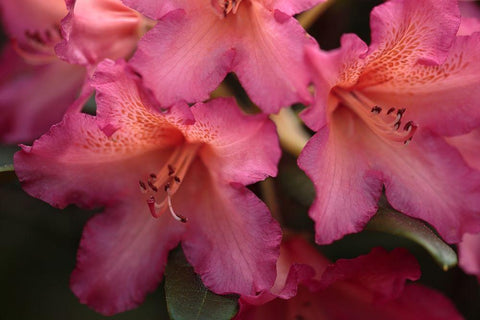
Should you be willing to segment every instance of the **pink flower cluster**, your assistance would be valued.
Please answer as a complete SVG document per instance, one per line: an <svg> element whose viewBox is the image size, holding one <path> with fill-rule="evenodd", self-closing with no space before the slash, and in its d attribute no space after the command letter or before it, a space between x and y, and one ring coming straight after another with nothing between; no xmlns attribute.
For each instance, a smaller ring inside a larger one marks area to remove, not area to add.
<svg viewBox="0 0 480 320"><path fill-rule="evenodd" d="M421 276L416 260L404 250L385 251L377 248L365 256L331 263L301 238L282 236L282 229L261 200L246 186L276 175L281 151L275 127L267 116L297 102L308 106L299 116L314 133L297 160L316 187L316 197L309 214L315 223L315 243L328 244L348 234L361 231L377 210L382 193L394 209L430 224L447 243L460 243L460 264L468 273L480 274L480 13L462 6L462 15L456 0L390 0L374 8L370 16L371 40L369 46L353 33L342 36L340 49L324 52L293 16L324 1L315 0L0 0L3 25L11 41L4 49L0 63L0 139L6 143L34 143L15 154L15 171L26 192L61 209L72 203L85 208L105 208L86 224L70 286L81 302L107 316L136 307L161 281L169 251L180 243L187 259L209 289L219 294L235 293L241 296L238 319L351 319L357 316L370 319L456 319L462 317L443 295L420 285L405 283ZM250 99L263 111L254 115L243 113L233 98L209 98L229 72L234 72ZM97 104L95 116L80 112L92 94Z"/></svg>

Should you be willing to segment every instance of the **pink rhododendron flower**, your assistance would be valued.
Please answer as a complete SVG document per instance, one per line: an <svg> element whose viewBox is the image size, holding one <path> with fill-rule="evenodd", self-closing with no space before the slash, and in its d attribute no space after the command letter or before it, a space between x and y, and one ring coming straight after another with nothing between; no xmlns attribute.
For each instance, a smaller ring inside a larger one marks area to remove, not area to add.
<svg viewBox="0 0 480 320"><path fill-rule="evenodd" d="M140 38L152 24L154 22L148 19L137 12L127 7L119 0L67 0L68 14L66 18L62 21L62 28L65 38L56 48L57 54L63 59L71 63L83 65L89 67L94 66L104 59L128 58L133 52Z"/></svg>
<svg viewBox="0 0 480 320"><path fill-rule="evenodd" d="M462 241L458 246L459 252L459 265L465 272L476 276L480 283L480 234L465 234Z"/></svg>
<svg viewBox="0 0 480 320"><path fill-rule="evenodd" d="M315 41L308 36L292 15L310 8L322 0L224 0L169 0L165 1L143 0L124 0L124 3L154 19L158 19L158 23L139 43L139 47L131 62L142 74L148 87L154 91L158 100L165 106L183 100L191 102L207 99L210 92L216 88L228 72L235 72L250 98L266 112L276 112L282 107L299 101L308 102L310 98L307 88L308 80L307 70L303 60L303 45Z"/></svg>
<svg viewBox="0 0 480 320"><path fill-rule="evenodd" d="M106 60L98 66L91 82L97 93L97 117L84 114L67 114L61 124L55 126L30 147L25 147L15 155L15 169L25 191L60 208L72 203L89 208L105 206L104 212L93 217L86 225L78 254L77 266L71 277L71 287L80 300L101 313L109 315L135 307L142 301L146 293L153 290L161 279L169 250L181 242L186 256L206 285L215 292L251 295L271 287L275 278L275 268L281 236L280 229L269 213L267 207L245 186L275 174L280 151L274 126L265 115L245 116L231 99L220 99L191 106L174 106L168 111L161 111L150 93L142 88L140 78L123 63Z"/></svg>
<svg viewBox="0 0 480 320"><path fill-rule="evenodd" d="M375 248L369 254L352 259L341 259L332 265L302 238L292 238L282 243L280 258L277 267L278 273L274 288L270 292L254 297L241 297L240 302L241 307L236 319L332 319L446 319L458 319L462 318L450 301L441 294L429 288L416 284L404 283L408 280L417 280L420 276L420 269L414 257L401 248L388 252L381 248Z"/></svg>
<svg viewBox="0 0 480 320"><path fill-rule="evenodd" d="M348 233L360 231L377 210L377 203L384 187L388 201L397 210L411 216L422 219L433 225L447 242L459 242L465 232L476 232L480 230L480 175L466 164L459 152L447 143L441 135L454 135L466 133L479 126L480 76L480 34L476 33L469 36L456 36L460 21L456 1L432 1L394 0L376 7L371 13L372 43L368 46L353 34L342 36L342 48L331 52L324 52L312 47L307 49L307 57L314 72L313 76L316 92L315 104L303 114L305 122L317 132L304 149L299 159L299 164L314 182L318 194L309 214L316 222L316 240L320 243L328 243Z"/></svg>
<svg viewBox="0 0 480 320"><path fill-rule="evenodd" d="M60 20L66 13L66 8L63 0L40 1L36 0L0 0L0 6L3 24L12 42L4 48L0 60L0 111L2 115L0 122L0 141L10 143L31 141L45 132L54 123L60 121L65 111L77 96L84 80L85 74L82 68L69 65L55 57L54 47L61 39L59 27Z"/></svg>

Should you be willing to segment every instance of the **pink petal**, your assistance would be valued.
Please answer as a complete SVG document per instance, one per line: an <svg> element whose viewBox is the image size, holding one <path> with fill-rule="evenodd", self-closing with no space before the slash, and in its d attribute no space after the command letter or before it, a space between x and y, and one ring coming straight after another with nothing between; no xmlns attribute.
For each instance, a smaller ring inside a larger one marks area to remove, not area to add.
<svg viewBox="0 0 480 320"><path fill-rule="evenodd" d="M84 81L85 73L82 69L57 60L45 65L35 66L26 64L23 60L11 47L6 47L1 57L0 90L0 111L2 115L0 122L0 139L4 142L10 143L27 142L31 141L47 131L51 125L61 121L63 114L74 101Z"/></svg>
<svg viewBox="0 0 480 320"><path fill-rule="evenodd" d="M8 36L18 42L21 47L30 47L32 44L32 40L39 42L39 40L44 41L50 45L53 45L60 40L58 27L61 19L67 14L67 12L64 0L52 0L48 1L36 0L0 0L0 12L2 16L2 24L6 29ZM34 35L37 31L38 35Z"/></svg>
<svg viewBox="0 0 480 320"><path fill-rule="evenodd" d="M56 48L57 54L63 59L71 63L79 64L87 66L96 64L106 58L114 59L121 58L125 58L132 54L137 42L141 35L143 19L140 14L124 6L120 0L68 0L67 4L69 12L67 16L62 22L62 27L64 39Z"/></svg>
<svg viewBox="0 0 480 320"><path fill-rule="evenodd" d="M363 66L363 59L368 51L368 47L359 37L354 34L344 34L341 38L341 48L328 52L321 50L316 46L307 46L305 50L306 62L310 69L312 81L315 86L315 95L314 104L301 113L301 117L307 126L316 132L327 123L328 119L327 114L331 112L337 105L337 101L330 96L331 89L337 85L345 87L350 87L357 83L359 77Z"/></svg>
<svg viewBox="0 0 480 320"><path fill-rule="evenodd" d="M480 234L465 234L462 241L458 246L459 252L459 264L462 269L467 273L478 276L477 277L480 282Z"/></svg>
<svg viewBox="0 0 480 320"><path fill-rule="evenodd" d="M372 158L376 159L379 170L383 172L387 199L394 208L408 215L426 221L436 228L440 235L449 243L459 242L465 232L480 232L480 188L480 174L467 166L458 152L441 138L425 130L420 130L415 136L411 144L403 148L399 147L395 148L379 141L365 141L365 145L376 146L371 148Z"/></svg>
<svg viewBox="0 0 480 320"><path fill-rule="evenodd" d="M237 52L233 69L251 99L266 113L276 113L281 108L296 102L310 103L311 98L307 88L309 80L308 69L304 62L303 49L305 45L314 43L314 41L306 35L305 31L293 17L275 9L273 13L253 1L251 7L240 6L238 15L243 15L243 19L237 22L242 25L237 26L242 33L236 32L237 42L235 46Z"/></svg>
<svg viewBox="0 0 480 320"><path fill-rule="evenodd" d="M307 10L312 8L318 4L327 1L325 0L264 0L264 6L271 10L279 10L291 16Z"/></svg>
<svg viewBox="0 0 480 320"><path fill-rule="evenodd" d="M195 105L191 109L196 121L194 125L187 126L184 133L189 142L202 142L208 144L208 148L203 148L201 154L205 164L211 171L215 171L226 181L237 182L246 185L262 180L269 176L275 176L277 172L277 166L281 153L275 127L266 115L244 115L233 99L216 99L204 104L200 103Z"/></svg>
<svg viewBox="0 0 480 320"><path fill-rule="evenodd" d="M130 197L124 203L120 203L93 217L85 226L77 257L77 265L71 276L71 288L80 301L104 315L111 315L134 308L143 301L147 293L153 291L161 280L168 256L168 252L178 244L184 227L166 214L157 219L152 218L144 202Z"/></svg>
<svg viewBox="0 0 480 320"><path fill-rule="evenodd" d="M377 210L377 203L382 190L381 174L371 169L367 155L362 148L357 136L351 134L355 129L355 122L349 111L339 110L332 122L332 126L320 129L309 141L298 159L298 164L307 174L314 183L316 191L316 198L310 209L310 215L315 222L316 242L320 244L327 244L342 237L346 234L360 231Z"/></svg>
<svg viewBox="0 0 480 320"><path fill-rule="evenodd" d="M421 274L419 266L415 258L404 249L396 249L391 252L387 252L384 248L375 248L367 255L361 256L354 259L341 259L336 261L334 265L329 265L321 277L321 287L325 289L341 281L343 281L360 286L363 290L368 291L379 301L387 301L399 297L402 293L406 280L418 280Z"/></svg>
<svg viewBox="0 0 480 320"><path fill-rule="evenodd" d="M453 135L465 133L480 125L480 114L477 110L480 93L477 89L480 84L480 65L478 61L480 57L480 34L474 34L467 37L457 37L445 62L439 66L413 65L408 72L403 73L395 71L392 79L382 85L365 88L364 93L372 100L378 104L387 107L393 106L407 108L409 117L421 126L430 128L444 135Z"/></svg>
<svg viewBox="0 0 480 320"><path fill-rule="evenodd" d="M153 19L160 19L164 15L171 11L179 8L181 1L177 0L164 0L160 1L144 0L121 0L125 5L140 12L145 15Z"/></svg>
<svg viewBox="0 0 480 320"><path fill-rule="evenodd" d="M275 265L278 258L281 238L281 232L279 226L272 218L266 206L250 191L241 185L237 184L228 184L217 178L214 172L210 172L201 162L197 161L191 167L186 178L178 192L173 199L173 204L176 212L188 217L187 228L182 244L187 259L201 277L204 284L213 291L220 294L227 293L235 293L247 295L252 295L269 288L273 285L275 278Z"/></svg>
<svg viewBox="0 0 480 320"><path fill-rule="evenodd" d="M161 18L155 27L146 34L139 43L137 51L131 60L131 64L144 76L146 86L154 90L157 99L164 106L168 106L180 101L195 102L205 100L231 69L235 52L232 47L231 36L234 32L229 25L223 24L207 5L205 9L192 12L187 12L181 9L170 12Z"/></svg>
<svg viewBox="0 0 480 320"><path fill-rule="evenodd" d="M168 155L160 150L153 150L141 145L131 145L135 140L129 138L129 132L118 131L109 138L101 130L93 117L85 114L67 114L61 123L52 127L50 131L35 142L32 147L23 146L23 150L16 153L14 159L15 169L25 191L31 195L47 202L54 206L62 208L71 203L90 208L117 202L119 198L133 192L139 193L139 180L146 176L157 168L159 163L163 163Z"/></svg>
<svg viewBox="0 0 480 320"><path fill-rule="evenodd" d="M480 129L477 129L467 134L458 136L450 137L446 139L449 144L457 148L468 165L477 170L480 171Z"/></svg>
<svg viewBox="0 0 480 320"><path fill-rule="evenodd" d="M245 306L235 319L285 320L290 319L385 319L432 319L462 319L451 302L438 292L416 284L405 284L406 280L418 279L420 275L419 267L413 256L404 250L397 249L389 253L382 249L377 248L367 255L348 260L342 259L329 266L324 274L323 289L313 291L301 286L296 296L289 300L276 299L261 306ZM319 256L318 253L311 256Z"/></svg>
<svg viewBox="0 0 480 320"><path fill-rule="evenodd" d="M370 24L372 32L370 51L369 80L381 76L387 78L389 74L394 76L403 71L408 71L409 67L418 62L422 64L431 65L442 63L446 57L457 32L460 22L460 14L456 1L444 0L428 0L424 1L408 0L392 0L376 7L372 10ZM387 63L393 60L401 62L396 68L385 68Z"/></svg>

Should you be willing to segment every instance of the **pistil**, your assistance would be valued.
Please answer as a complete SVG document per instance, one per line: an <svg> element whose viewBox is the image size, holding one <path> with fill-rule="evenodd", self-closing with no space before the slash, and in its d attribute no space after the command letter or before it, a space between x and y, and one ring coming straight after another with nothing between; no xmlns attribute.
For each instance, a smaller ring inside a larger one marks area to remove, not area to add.
<svg viewBox="0 0 480 320"><path fill-rule="evenodd" d="M175 212L172 201L172 197L178 190L184 178L198 151L200 144L185 144L176 148L168 160L157 173L150 173L147 178L146 182L139 180L140 191L148 196L147 203L151 214L154 218L158 218L162 214L168 209L171 215L176 220L185 223L189 220L182 215ZM159 197L162 200L158 201Z"/></svg>

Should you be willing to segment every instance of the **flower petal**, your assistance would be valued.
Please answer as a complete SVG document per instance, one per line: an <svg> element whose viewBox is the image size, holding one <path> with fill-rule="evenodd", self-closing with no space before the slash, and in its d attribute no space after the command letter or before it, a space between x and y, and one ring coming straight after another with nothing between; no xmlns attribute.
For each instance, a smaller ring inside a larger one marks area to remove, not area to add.
<svg viewBox="0 0 480 320"><path fill-rule="evenodd" d="M10 38L15 39L22 47L31 45L32 38L39 42L43 41L47 42L56 39L60 40L59 34L57 34L60 21L67 13L64 0L53 0L49 1L33 0L18 0L14 1L6 0L0 0L0 11L2 15L2 24L5 27Z"/></svg>
<svg viewBox="0 0 480 320"><path fill-rule="evenodd" d="M266 113L276 113L281 108L296 102L310 103L311 98L307 88L309 79L307 68L304 62L303 49L305 45L314 43L313 39L306 35L305 31L293 17L277 10L272 13L256 2L252 2L251 6L240 6L237 15L243 15L244 19L239 20L235 36L242 42L236 44L235 48L237 52L233 69L251 99ZM237 30L242 30L241 35Z"/></svg>
<svg viewBox="0 0 480 320"><path fill-rule="evenodd" d="M0 90L0 111L2 115L0 122L0 139L7 143L30 142L44 133L54 124L61 121L63 114L74 101L84 81L85 73L80 67L70 65L58 60L45 65L35 66L26 64L20 56L10 47L6 47L1 57Z"/></svg>
<svg viewBox="0 0 480 320"><path fill-rule="evenodd" d="M389 202L395 209L408 215L426 221L435 227L444 240L450 243L459 242L465 232L480 232L480 173L469 168L455 148L451 147L440 137L426 130L418 130L412 142L407 146L396 146L382 142L378 137L371 135L363 140L364 148L369 149L371 159L375 161L375 167L383 173L386 195Z"/></svg>
<svg viewBox="0 0 480 320"><path fill-rule="evenodd" d="M62 22L62 27L64 39L56 48L56 52L60 57L68 62L87 66L96 64L106 58L114 59L127 57L132 53L141 34L142 22L142 15L123 5L120 0L68 0L67 4L69 12L67 16Z"/></svg>
<svg viewBox="0 0 480 320"><path fill-rule="evenodd" d="M320 129L310 140L300 155L298 162L299 166L304 170L313 182L316 190L316 198L310 209L310 215L315 222L316 242L320 244L327 244L342 237L346 234L360 231L377 210L377 203L382 191L381 173L373 170L369 167L369 160L359 144L358 137L351 134L356 128L356 121L347 110L338 110L334 115L331 126Z"/></svg>
<svg viewBox="0 0 480 320"><path fill-rule="evenodd" d="M179 8L180 4L180 0L164 0L160 1L144 0L121 0L127 6L142 13L143 14L153 19L160 19L164 15L171 11Z"/></svg>
<svg viewBox="0 0 480 320"><path fill-rule="evenodd" d="M438 66L427 66L418 64L413 66L406 73L396 73L389 81L377 86L365 88L364 92L369 98L377 103L386 107L401 107L408 109L407 115L421 126L430 128L443 135L453 135L466 133L480 125L480 114L478 110L478 102L480 98L480 92L476 89L480 84L480 65L478 61L480 57L480 32L469 36L463 36L457 37L445 62Z"/></svg>
<svg viewBox="0 0 480 320"><path fill-rule="evenodd" d="M458 246L459 252L459 264L462 269L467 273L478 276L477 277L480 282L480 234L465 234L462 241Z"/></svg>
<svg viewBox="0 0 480 320"><path fill-rule="evenodd" d="M139 146L131 146L132 140L122 136L120 131L108 138L101 130L93 117L80 114L67 114L62 122L54 127L34 143L32 147L23 146L23 150L16 153L14 159L15 169L25 191L34 197L42 199L54 206L62 208L72 203L89 208L117 202L123 196L139 192L138 180L145 177L167 159L168 155L165 151L139 148Z"/></svg>
<svg viewBox="0 0 480 320"><path fill-rule="evenodd" d="M363 81L380 81L379 77L386 79L393 77L398 78L403 72L408 79L408 69L418 62L422 64L433 65L442 63L446 57L460 25L460 14L456 1L444 0L426 0L421 2L414 0L392 0L376 7L372 10L370 24L372 32L372 39L369 52L369 59L368 74ZM391 67L387 64L393 61L401 62Z"/></svg>
<svg viewBox="0 0 480 320"><path fill-rule="evenodd" d="M250 191L240 184L228 184L216 178L200 161L196 161L191 167L181 187L173 199L174 210L188 218L187 227L182 244L187 259L201 277L205 285L213 291L220 294L233 293L252 295L269 288L273 285L275 278L275 267L278 257L281 238L281 232L279 226L270 215L266 206Z"/></svg>
<svg viewBox="0 0 480 320"><path fill-rule="evenodd" d="M230 36L233 32L228 24L224 24L208 7L194 11L185 11L181 9L172 11L160 19L155 27L146 34L139 43L137 51L131 61L132 66L140 72L145 80L146 86L154 90L157 100L164 106L168 106L180 101L195 102L205 100L231 69L234 53L231 43Z"/></svg>
<svg viewBox="0 0 480 320"><path fill-rule="evenodd" d="M335 85L349 87L357 83L359 77L364 63L363 58L366 54L368 50L368 46L359 37L354 34L344 34L341 38L341 48L328 52L321 50L316 46L307 46L305 49L306 62L309 67L313 84L315 85L315 95L314 104L301 113L301 118L311 130L317 131L327 123L328 119L327 114L333 110L337 104L331 97L331 90Z"/></svg>
<svg viewBox="0 0 480 320"><path fill-rule="evenodd" d="M184 227L166 214L157 219L152 218L144 202L130 197L125 203L120 203L93 217L85 226L77 257L77 265L71 276L71 289L82 303L86 304L104 315L110 315L134 308L142 302L148 292L153 291L161 280L168 256L168 252L178 244Z"/></svg>
<svg viewBox="0 0 480 320"><path fill-rule="evenodd" d="M206 166L213 172L220 175L224 181L237 182L245 185L257 182L269 176L275 176L277 172L277 166L281 153L275 127L266 115L244 115L233 99L215 99L205 104L199 103L194 105L191 109L196 121L194 125L186 126L184 133L188 142L202 142L208 144L208 147L202 149L201 155Z"/></svg>
<svg viewBox="0 0 480 320"><path fill-rule="evenodd" d="M476 129L469 133L464 135L449 137L446 139L448 143L456 148L461 154L463 158L467 163L468 165L477 170L480 171L480 152L479 154L480 146L480 129Z"/></svg>
<svg viewBox="0 0 480 320"><path fill-rule="evenodd" d="M419 265L413 256L404 249L398 249L388 252L382 248L378 247L373 249L368 255L361 256L354 259L339 259L332 265L328 266L322 276L321 280L320 287L324 289L343 281L360 286L363 289L373 294L375 300L380 301L385 301L397 298L402 294L406 280L418 280L421 274Z"/></svg>
<svg viewBox="0 0 480 320"><path fill-rule="evenodd" d="M325 0L264 0L264 5L271 10L279 10L291 16L312 8L318 4L327 1Z"/></svg>

